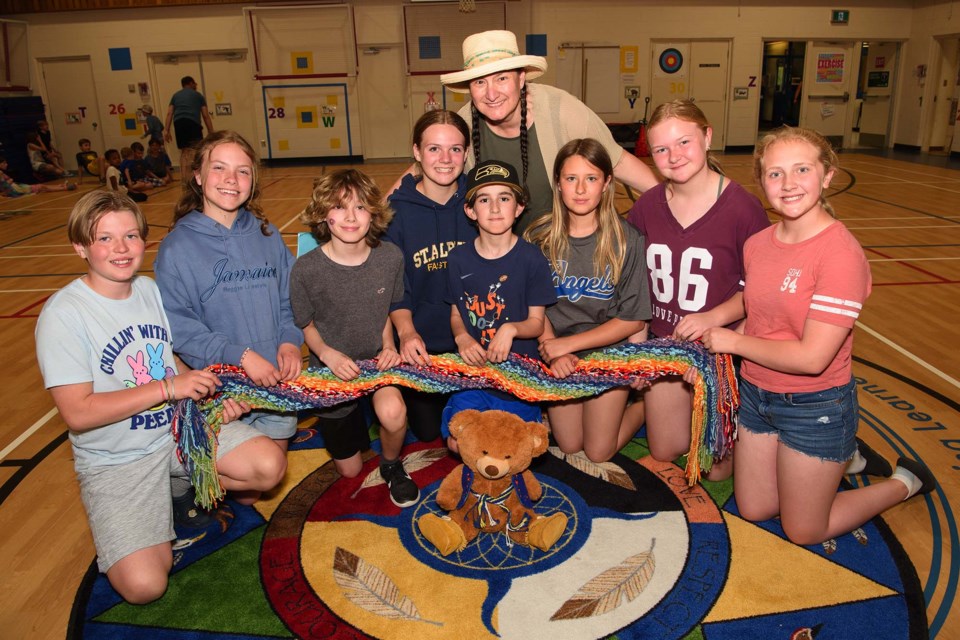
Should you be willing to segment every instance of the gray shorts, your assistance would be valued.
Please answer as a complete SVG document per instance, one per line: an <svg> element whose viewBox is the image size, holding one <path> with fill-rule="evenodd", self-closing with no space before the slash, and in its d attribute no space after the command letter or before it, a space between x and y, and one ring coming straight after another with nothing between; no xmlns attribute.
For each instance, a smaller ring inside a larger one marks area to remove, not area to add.
<svg viewBox="0 0 960 640"><path fill-rule="evenodd" d="M138 460L121 465L101 466L78 473L81 495L96 548L98 569L105 573L118 561L134 552L174 539L170 477L186 477L186 471L177 458L175 445L172 439L156 451ZM237 421L223 426L220 431L218 451L218 460L241 444L263 434L244 423Z"/></svg>
<svg viewBox="0 0 960 640"><path fill-rule="evenodd" d="M284 440L294 436L297 430L298 418L296 413L282 413L259 410L253 410L239 419L245 423L255 428L262 434L274 440Z"/></svg>

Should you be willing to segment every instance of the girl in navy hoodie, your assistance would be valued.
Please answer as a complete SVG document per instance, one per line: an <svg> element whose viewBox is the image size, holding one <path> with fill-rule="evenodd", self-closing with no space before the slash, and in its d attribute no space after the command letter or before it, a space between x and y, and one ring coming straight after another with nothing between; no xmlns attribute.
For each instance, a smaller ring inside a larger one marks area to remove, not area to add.
<svg viewBox="0 0 960 640"><path fill-rule="evenodd" d="M398 335L401 357L410 364L430 364L429 355L457 351L450 325L450 306L445 303L447 256L451 249L477 237L477 231L463 212L465 180L463 174L469 130L465 121L452 111L437 110L425 113L416 123L413 133L413 151L419 175L405 175L398 189L390 195L389 202L395 213L384 238L398 246L404 254L404 299L392 306L390 316ZM421 442L439 438L441 415L449 394L425 394L402 388L411 430Z"/></svg>
<svg viewBox="0 0 960 640"><path fill-rule="evenodd" d="M183 183L183 193L175 209L172 229L160 245L155 267L156 279L172 329L174 350L189 366L200 369L217 362L240 366L257 385L269 386L298 377L302 367L301 345L304 337L294 321L289 296L289 278L294 259L276 227L268 221L261 207L257 154L246 140L234 131L213 132L202 141L192 162L193 177ZM285 451L297 424L296 415L255 411L241 418L274 440Z"/></svg>

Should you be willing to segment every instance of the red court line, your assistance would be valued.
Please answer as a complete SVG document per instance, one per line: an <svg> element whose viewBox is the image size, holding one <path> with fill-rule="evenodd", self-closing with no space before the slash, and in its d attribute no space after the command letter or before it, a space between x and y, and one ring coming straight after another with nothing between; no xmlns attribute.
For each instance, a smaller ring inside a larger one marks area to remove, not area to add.
<svg viewBox="0 0 960 640"><path fill-rule="evenodd" d="M11 315L4 315L0 316L0 319L36 318L40 316L34 314L28 315L23 315L28 311L36 307L45 303L53 294L45 296L31 304L15 312Z"/></svg>
<svg viewBox="0 0 960 640"><path fill-rule="evenodd" d="M886 259L894 260L899 264L915 270L930 277L935 278L946 283L949 281L944 277L916 266L908 262L896 259L892 256L883 253L875 249L867 249L870 251Z"/></svg>
<svg viewBox="0 0 960 640"><path fill-rule="evenodd" d="M945 280L941 281L933 282L926 281L904 282L872 283L872 287L889 286L903 286L926 285L941 285L960 284L960 280Z"/></svg>

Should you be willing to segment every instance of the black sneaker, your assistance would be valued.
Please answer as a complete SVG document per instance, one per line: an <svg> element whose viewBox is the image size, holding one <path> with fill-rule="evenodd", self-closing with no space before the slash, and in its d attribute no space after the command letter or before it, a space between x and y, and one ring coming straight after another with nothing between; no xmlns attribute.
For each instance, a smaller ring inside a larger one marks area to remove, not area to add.
<svg viewBox="0 0 960 640"><path fill-rule="evenodd" d="M200 529L205 528L215 521L212 513L204 510L196 504L196 492L192 486L184 495L173 498L173 510L175 526L193 529Z"/></svg>
<svg viewBox="0 0 960 640"><path fill-rule="evenodd" d="M419 500L420 494L419 489L406 472L401 460L399 460L389 464L380 463L380 473L388 487L391 501L397 506L403 508L413 505Z"/></svg>

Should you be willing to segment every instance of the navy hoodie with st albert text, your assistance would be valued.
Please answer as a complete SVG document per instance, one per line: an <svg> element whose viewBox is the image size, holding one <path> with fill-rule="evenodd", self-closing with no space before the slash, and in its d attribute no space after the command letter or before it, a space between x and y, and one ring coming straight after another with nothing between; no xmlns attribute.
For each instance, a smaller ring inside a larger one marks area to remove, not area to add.
<svg viewBox="0 0 960 640"><path fill-rule="evenodd" d="M459 176L457 192L444 204L435 202L415 189L418 179L411 175L405 175L399 188L388 197L395 214L383 239L398 245L404 256L404 297L402 301L391 306L391 311L398 309L409 309L412 313L414 325L430 353L457 352L450 324L451 306L444 302L447 285L447 255L452 248L476 238L479 232L466 215L463 207L466 182L466 175Z"/></svg>
<svg viewBox="0 0 960 640"><path fill-rule="evenodd" d="M270 236L261 233L259 220L245 208L240 210L232 227L228 229L211 218L196 210L181 218L161 243L155 263L155 277L171 327L174 351L192 368L202 368L215 363L238 365L244 350L249 347L275 366L280 343L303 344L302 331L295 325L289 295L289 275L294 259L275 226L269 224Z"/></svg>

